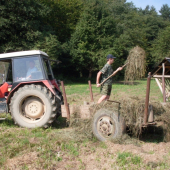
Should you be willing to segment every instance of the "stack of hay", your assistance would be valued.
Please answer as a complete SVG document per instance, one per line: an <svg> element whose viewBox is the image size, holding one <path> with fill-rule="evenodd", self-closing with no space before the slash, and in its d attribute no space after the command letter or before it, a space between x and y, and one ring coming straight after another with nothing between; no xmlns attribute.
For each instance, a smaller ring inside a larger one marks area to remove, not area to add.
<svg viewBox="0 0 170 170"><path fill-rule="evenodd" d="M126 125L128 125L129 129L133 135L133 136L137 136L136 137L142 133L142 127L144 114L145 104L145 100L141 99L137 97L133 97L129 98L123 99L121 101L120 108L118 104L113 104L109 102L103 102L103 103L91 106L91 118L89 119L83 119L79 118L78 113L73 114L70 120L70 126L75 128L75 133L77 134L77 138L84 139L82 138L87 138L91 139L93 138L92 129L92 124L93 116L96 112L98 110L102 108L107 108L108 110L117 111L123 116L126 122ZM170 141L170 104L167 103L164 107L160 102L155 102L157 103L151 103L149 104L153 105L154 117L156 122L163 122L162 126L164 133L164 141Z"/></svg>
<svg viewBox="0 0 170 170"><path fill-rule="evenodd" d="M145 74L146 60L146 54L144 50L138 46L134 47L129 53L129 55L127 59L128 65L125 69L125 82L129 82L128 81L133 83L134 80L138 80L142 78L142 76L143 78Z"/></svg>

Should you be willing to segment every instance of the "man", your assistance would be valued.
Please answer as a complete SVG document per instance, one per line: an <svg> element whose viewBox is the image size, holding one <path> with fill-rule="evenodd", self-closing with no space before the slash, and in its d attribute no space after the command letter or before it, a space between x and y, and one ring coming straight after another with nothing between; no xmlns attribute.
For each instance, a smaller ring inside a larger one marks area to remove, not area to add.
<svg viewBox="0 0 170 170"><path fill-rule="evenodd" d="M30 79L31 77L31 73L36 72L37 71L37 67L36 69L35 64L33 60L29 62L29 68L26 75L26 79Z"/></svg>
<svg viewBox="0 0 170 170"><path fill-rule="evenodd" d="M97 73L96 83L97 87L101 87L100 91L101 91L102 96L99 98L98 103L100 103L105 100L108 100L110 97L112 86L112 77L107 80L106 82L101 85L99 82L101 76L102 74L102 79L101 83L102 82L106 79L112 74L114 75L119 71L123 69L122 67L117 68L117 70L113 72L113 70L111 64L115 61L113 60L117 57L115 57L111 54L110 54L105 58L107 58L107 62L103 68Z"/></svg>

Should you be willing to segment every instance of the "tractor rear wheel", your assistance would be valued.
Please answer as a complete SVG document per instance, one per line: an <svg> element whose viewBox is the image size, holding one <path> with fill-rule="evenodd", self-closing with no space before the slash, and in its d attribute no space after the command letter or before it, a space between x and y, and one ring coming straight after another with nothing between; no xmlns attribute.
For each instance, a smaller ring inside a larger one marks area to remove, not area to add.
<svg viewBox="0 0 170 170"><path fill-rule="evenodd" d="M125 122L123 119L117 112L108 110L106 109L99 109L95 114L93 119L92 126L93 134L99 139L97 140L103 141L103 142L108 140L117 139L121 137L125 131L126 127Z"/></svg>
<svg viewBox="0 0 170 170"><path fill-rule="evenodd" d="M47 88L40 85L35 85L31 84L33 85L24 85L26 86L20 88L16 91L11 99L10 108L11 114L14 120L19 126L24 127L30 128L43 127L47 128L54 120L56 116L57 110L59 106L59 102L57 99Z"/></svg>

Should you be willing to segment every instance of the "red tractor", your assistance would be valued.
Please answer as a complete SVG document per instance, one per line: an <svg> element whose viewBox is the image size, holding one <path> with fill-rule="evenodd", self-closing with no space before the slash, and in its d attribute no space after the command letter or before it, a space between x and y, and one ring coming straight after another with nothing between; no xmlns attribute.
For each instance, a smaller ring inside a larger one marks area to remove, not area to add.
<svg viewBox="0 0 170 170"><path fill-rule="evenodd" d="M59 87L59 83L55 80L50 64L49 58L47 54L41 51L35 50L33 51L26 51L0 54L0 75L1 79L0 94L0 113L10 113L16 124L22 127L32 128L39 127L43 127L47 128L61 113L61 105L63 101L62 93Z"/></svg>

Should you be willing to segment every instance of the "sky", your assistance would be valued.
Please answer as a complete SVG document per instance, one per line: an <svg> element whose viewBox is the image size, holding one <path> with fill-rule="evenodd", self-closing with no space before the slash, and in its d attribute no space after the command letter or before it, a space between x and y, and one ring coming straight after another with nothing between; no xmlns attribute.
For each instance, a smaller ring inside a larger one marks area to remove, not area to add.
<svg viewBox="0 0 170 170"><path fill-rule="evenodd" d="M126 2L133 2L134 5L139 8L141 7L142 9L146 9L145 8L147 5L152 6L153 5L156 9L158 13L159 11L164 4L168 4L169 8L170 6L170 0L126 0Z"/></svg>

